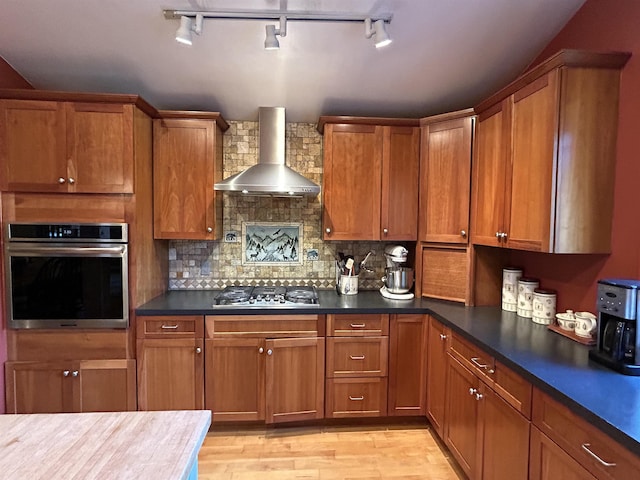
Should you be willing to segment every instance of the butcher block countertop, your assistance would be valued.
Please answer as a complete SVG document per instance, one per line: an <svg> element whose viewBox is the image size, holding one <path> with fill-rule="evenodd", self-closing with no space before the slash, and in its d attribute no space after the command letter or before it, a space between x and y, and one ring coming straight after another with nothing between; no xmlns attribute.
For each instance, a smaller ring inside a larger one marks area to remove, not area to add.
<svg viewBox="0 0 640 480"><path fill-rule="evenodd" d="M0 477L15 479L105 479L143 479L164 480L197 478L197 455L211 423L211 411L162 411L158 412L128 412L4 415L0 415Z"/></svg>

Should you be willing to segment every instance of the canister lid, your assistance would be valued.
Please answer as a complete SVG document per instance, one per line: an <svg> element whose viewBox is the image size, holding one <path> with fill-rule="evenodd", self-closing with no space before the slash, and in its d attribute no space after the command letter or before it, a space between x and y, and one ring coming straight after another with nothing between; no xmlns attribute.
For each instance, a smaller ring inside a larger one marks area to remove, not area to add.
<svg viewBox="0 0 640 480"><path fill-rule="evenodd" d="M548 289L536 288L535 290L534 288L534 293L540 294L543 295L556 295L557 293L557 291L552 289Z"/></svg>
<svg viewBox="0 0 640 480"><path fill-rule="evenodd" d="M522 277L518 280L520 284L521 283L538 283L539 285L539 279L530 277Z"/></svg>
<svg viewBox="0 0 640 480"><path fill-rule="evenodd" d="M510 266L506 266L508 267L503 268L503 273L504 271L513 272L518 272L522 273L522 271L523 271L521 267Z"/></svg>

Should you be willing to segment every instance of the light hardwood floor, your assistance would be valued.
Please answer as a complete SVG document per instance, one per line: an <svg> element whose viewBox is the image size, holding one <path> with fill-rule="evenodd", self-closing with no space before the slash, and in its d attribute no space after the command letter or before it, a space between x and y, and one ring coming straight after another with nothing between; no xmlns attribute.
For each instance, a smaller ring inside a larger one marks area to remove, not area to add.
<svg viewBox="0 0 640 480"><path fill-rule="evenodd" d="M232 480L333 479L406 479L455 480L464 478L447 453L435 439L435 435L427 425L406 425L391 427L330 426L293 428L232 430L216 431L216 427L207 435L199 455L199 479Z"/></svg>

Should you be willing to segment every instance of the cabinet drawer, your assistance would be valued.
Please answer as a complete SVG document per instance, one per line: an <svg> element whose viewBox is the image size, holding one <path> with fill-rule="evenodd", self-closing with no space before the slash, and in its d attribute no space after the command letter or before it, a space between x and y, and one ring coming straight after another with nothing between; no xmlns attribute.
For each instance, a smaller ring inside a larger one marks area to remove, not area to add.
<svg viewBox="0 0 640 480"><path fill-rule="evenodd" d="M495 371L495 364L494 359L479 348L467 341L463 339L456 333L452 334L449 349L450 354L473 372L479 377L489 384L493 384L493 374Z"/></svg>
<svg viewBox="0 0 640 480"><path fill-rule="evenodd" d="M202 332L202 326L203 320L201 316L189 316L181 317L169 316L165 317L161 316L158 317L154 316L152 317L137 317L139 337L143 337L147 338L161 336L178 336L182 338L187 337L202 337L202 333L197 335L198 331Z"/></svg>
<svg viewBox="0 0 640 480"><path fill-rule="evenodd" d="M330 418L361 417L377 417L386 415L387 407L387 377L374 377L372 378L335 378L326 380L326 408L325 417Z"/></svg>
<svg viewBox="0 0 640 480"><path fill-rule="evenodd" d="M606 480L618 480L640 478L640 460L610 437L570 411L571 410L535 388L533 394L532 420L535 426L556 443L580 464L599 479Z"/></svg>
<svg viewBox="0 0 640 480"><path fill-rule="evenodd" d="M231 315L227 316L205 316L207 338L244 337L267 337L271 338L294 337L316 337L318 333L318 315Z"/></svg>
<svg viewBox="0 0 640 480"><path fill-rule="evenodd" d="M367 314L363 315L357 314L331 314L327 316L327 336L386 336L389 332L389 316L385 314Z"/></svg>
<svg viewBox="0 0 640 480"><path fill-rule="evenodd" d="M358 339L334 337L328 337L327 342L327 377L331 378L338 377L371 377L387 375L388 352L388 337L363 337Z"/></svg>

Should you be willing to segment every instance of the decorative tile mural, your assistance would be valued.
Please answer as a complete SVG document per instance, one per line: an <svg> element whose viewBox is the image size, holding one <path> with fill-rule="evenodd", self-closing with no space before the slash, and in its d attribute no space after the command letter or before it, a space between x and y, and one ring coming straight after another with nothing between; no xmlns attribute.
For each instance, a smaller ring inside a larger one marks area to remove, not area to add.
<svg viewBox="0 0 640 480"><path fill-rule="evenodd" d="M371 250L377 252L366 263L375 273L361 272L359 286L360 290L380 288L385 265L383 253L386 242L324 242L321 237L322 210L321 195L313 198L282 198L248 197L225 194L223 198L223 237L218 241L171 241L169 245L169 289L219 289L231 285L313 285L321 289L335 287L335 260L338 251L353 255L358 262ZM298 223L303 224L301 254L302 264L290 265L243 264L242 226L247 222L263 222L289 224ZM321 185L322 179L322 138L313 123L287 123L286 128L286 164L295 170ZM258 122L230 121L230 127L224 134L223 179L257 163L258 153Z"/></svg>

